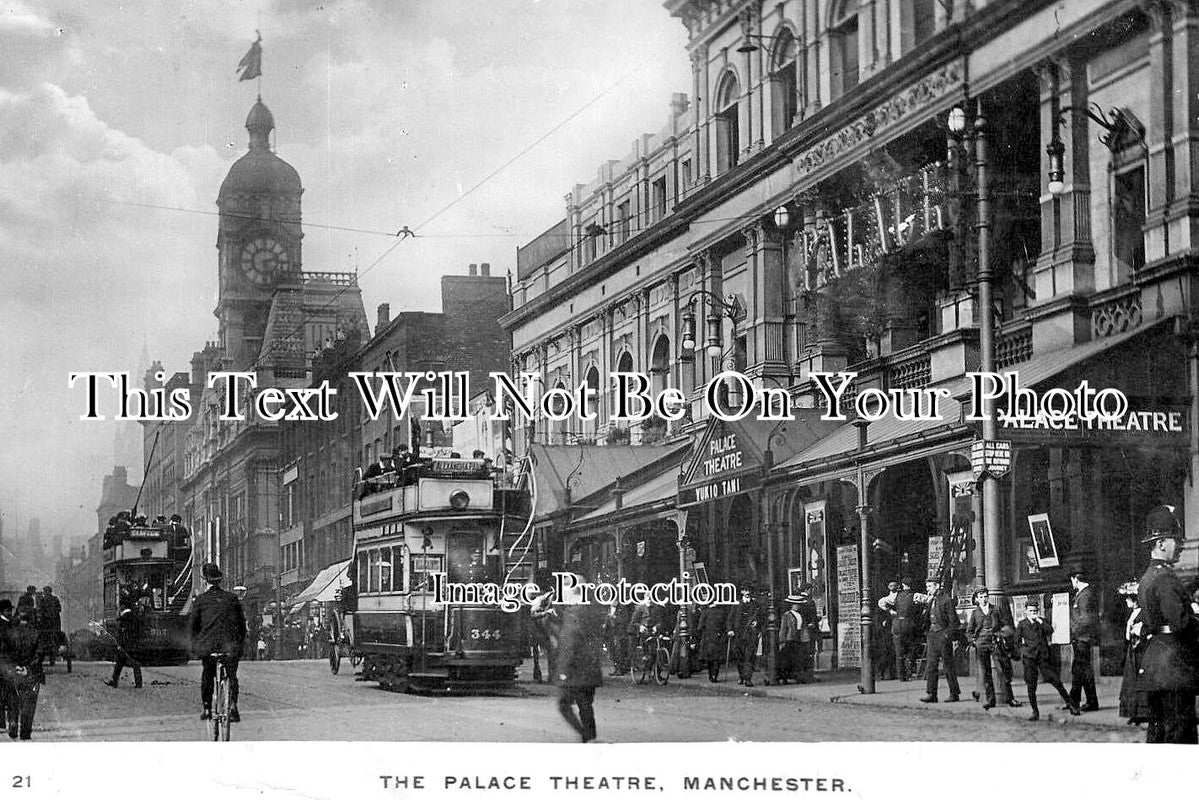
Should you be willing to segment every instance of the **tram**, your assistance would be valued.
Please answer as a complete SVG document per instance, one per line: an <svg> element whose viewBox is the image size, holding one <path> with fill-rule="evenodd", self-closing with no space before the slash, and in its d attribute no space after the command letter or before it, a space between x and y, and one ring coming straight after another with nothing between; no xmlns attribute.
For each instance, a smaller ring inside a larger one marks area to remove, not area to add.
<svg viewBox="0 0 1199 800"><path fill-rule="evenodd" d="M139 602L146 609L142 635L129 654L145 665L179 665L187 663L190 653L189 633L184 608L191 594L193 561L190 531L179 523L148 525L142 517L131 521L123 517L106 531L102 559L103 603L103 630L94 648L97 656L111 660L116 654L120 611Z"/></svg>
<svg viewBox="0 0 1199 800"><path fill-rule="evenodd" d="M498 606L440 603L434 591L439 574L446 583L524 583L529 575L507 553L527 530L531 510L527 490L509 488L486 460L436 456L366 482L356 481L353 509L354 559L350 567L356 610L345 615L353 653L364 658L362 675L390 690L429 693L504 691L514 686L516 669L523 657L521 615L502 611Z"/></svg>

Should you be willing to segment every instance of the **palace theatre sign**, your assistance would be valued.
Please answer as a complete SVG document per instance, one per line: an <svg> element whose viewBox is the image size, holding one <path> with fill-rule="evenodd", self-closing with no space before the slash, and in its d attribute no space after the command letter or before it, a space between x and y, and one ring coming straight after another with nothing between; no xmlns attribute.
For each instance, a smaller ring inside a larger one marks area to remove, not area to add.
<svg viewBox="0 0 1199 800"><path fill-rule="evenodd" d="M761 482L762 461L758 446L743 425L714 420L705 431L683 476L679 492L679 506L697 505L739 494L758 487Z"/></svg>

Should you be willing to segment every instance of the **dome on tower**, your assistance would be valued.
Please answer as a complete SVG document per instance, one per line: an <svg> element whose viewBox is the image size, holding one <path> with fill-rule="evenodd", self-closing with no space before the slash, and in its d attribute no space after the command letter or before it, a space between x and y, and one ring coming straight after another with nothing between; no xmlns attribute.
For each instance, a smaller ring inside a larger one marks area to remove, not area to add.
<svg viewBox="0 0 1199 800"><path fill-rule="evenodd" d="M249 151L232 165L219 190L218 200L239 194L299 194L302 190L299 174L294 168L271 151L269 145L269 134L274 128L273 115L259 97L247 117L246 126L249 133Z"/></svg>

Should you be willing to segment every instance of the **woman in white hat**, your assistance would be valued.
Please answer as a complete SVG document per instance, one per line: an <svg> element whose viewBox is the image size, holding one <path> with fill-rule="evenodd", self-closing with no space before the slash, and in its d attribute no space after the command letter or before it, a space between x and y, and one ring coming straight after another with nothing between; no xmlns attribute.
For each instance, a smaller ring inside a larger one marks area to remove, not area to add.
<svg viewBox="0 0 1199 800"><path fill-rule="evenodd" d="M811 659L815 633L817 629L817 616L815 604L810 599L809 591L805 587L784 599L790 606L789 610L784 614L779 637L780 644L779 681L784 684L792 680L801 683L808 683L812 681Z"/></svg>

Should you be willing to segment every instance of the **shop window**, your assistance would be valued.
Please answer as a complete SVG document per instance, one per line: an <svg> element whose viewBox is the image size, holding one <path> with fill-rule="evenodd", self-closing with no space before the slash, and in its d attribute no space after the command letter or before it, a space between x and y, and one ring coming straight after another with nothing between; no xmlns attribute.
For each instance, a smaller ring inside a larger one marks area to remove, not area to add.
<svg viewBox="0 0 1199 800"><path fill-rule="evenodd" d="M725 75L721 82L717 95L717 112L715 118L716 152L716 168L718 174L723 173L737 165L740 153L739 136L739 108L740 88L736 77L730 72Z"/></svg>
<svg viewBox="0 0 1199 800"><path fill-rule="evenodd" d="M841 96L857 85L859 78L859 66L858 5L857 0L843 0L832 17L829 31L831 70L831 92L834 99Z"/></svg>
<svg viewBox="0 0 1199 800"><path fill-rule="evenodd" d="M775 138L794 125L798 104L798 95L796 57L798 50L796 39L786 28L778 34L773 59L773 70L771 76L771 99L772 133Z"/></svg>

